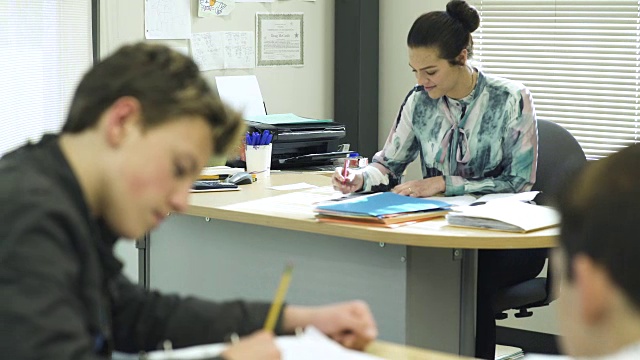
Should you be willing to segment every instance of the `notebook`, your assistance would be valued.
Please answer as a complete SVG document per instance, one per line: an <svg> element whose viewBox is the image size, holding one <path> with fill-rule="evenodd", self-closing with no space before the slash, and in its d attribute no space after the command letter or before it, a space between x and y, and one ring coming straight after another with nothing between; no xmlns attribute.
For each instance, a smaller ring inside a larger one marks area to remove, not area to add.
<svg viewBox="0 0 640 360"><path fill-rule="evenodd" d="M347 223L357 223L390 225L422 221L436 217L443 216L448 212L451 205L446 202L437 200L408 197L390 192L382 192L351 198L345 200L316 206L314 210L319 221L327 221Z"/></svg>

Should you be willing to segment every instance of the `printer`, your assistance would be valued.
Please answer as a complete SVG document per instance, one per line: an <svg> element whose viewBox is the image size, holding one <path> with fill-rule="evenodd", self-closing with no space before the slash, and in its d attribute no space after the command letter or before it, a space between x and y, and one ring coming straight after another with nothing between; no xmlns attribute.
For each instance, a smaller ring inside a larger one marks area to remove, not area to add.
<svg viewBox="0 0 640 360"><path fill-rule="evenodd" d="M295 119L281 123L272 123L250 120L246 120L249 132L269 130L272 135L272 160L271 169L280 169L321 166L332 164L333 159L346 157L351 151L337 151L339 142L346 134L346 130L343 124L327 121L316 121L300 118L302 122L295 122Z"/></svg>

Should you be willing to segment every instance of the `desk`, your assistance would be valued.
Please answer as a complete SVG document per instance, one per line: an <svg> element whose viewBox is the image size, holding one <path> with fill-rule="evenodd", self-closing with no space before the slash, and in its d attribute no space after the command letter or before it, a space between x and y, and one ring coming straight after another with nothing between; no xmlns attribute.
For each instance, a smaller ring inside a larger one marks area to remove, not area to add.
<svg viewBox="0 0 640 360"><path fill-rule="evenodd" d="M464 357L428 350L421 349L408 346L400 345L382 341L376 341L369 346L366 350L367 353L386 359L393 360L463 360L467 359L470 360L473 358Z"/></svg>
<svg viewBox="0 0 640 360"><path fill-rule="evenodd" d="M195 294L217 300L241 297L270 301L285 262L295 262L294 275L287 298L290 303L313 305L351 299L363 299L369 303L379 325L380 339L458 354L472 355L474 351L475 292L477 249L506 249L554 247L558 229L548 229L528 234L516 234L449 227L444 220L439 219L393 229L321 223L315 221L310 206L276 207L255 206L262 201L270 201L286 192L267 189L268 186L302 182L323 186L330 185L330 178L320 175L283 173L273 174L267 181L244 186L240 192L193 194L186 214L173 214L152 234L147 251L149 255L149 282L152 288L188 294Z"/></svg>

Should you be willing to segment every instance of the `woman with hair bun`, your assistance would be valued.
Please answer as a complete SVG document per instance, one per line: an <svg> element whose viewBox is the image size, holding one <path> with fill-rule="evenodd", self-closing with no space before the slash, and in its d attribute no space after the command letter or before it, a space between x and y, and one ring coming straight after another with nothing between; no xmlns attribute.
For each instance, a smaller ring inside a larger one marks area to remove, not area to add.
<svg viewBox="0 0 640 360"><path fill-rule="evenodd" d="M422 15L413 23L407 38L409 64L417 79L418 85L411 90L403 103L383 149L374 155L371 165L361 170L348 170L346 178L338 168L332 178L333 187L345 193L359 191L388 191L414 197L427 197L439 194L447 196L475 194L521 192L530 190L535 181L537 158L537 126L532 96L527 88L521 83L487 74L468 64L473 52L472 33L480 26L480 18L476 9L463 0L453 0L448 3L445 11L434 11ZM544 264L547 249L533 250L479 250L478 273L476 344L476 357L493 359L495 351L495 323L494 296L501 289L537 276ZM404 169L420 155L423 179L401 182Z"/></svg>

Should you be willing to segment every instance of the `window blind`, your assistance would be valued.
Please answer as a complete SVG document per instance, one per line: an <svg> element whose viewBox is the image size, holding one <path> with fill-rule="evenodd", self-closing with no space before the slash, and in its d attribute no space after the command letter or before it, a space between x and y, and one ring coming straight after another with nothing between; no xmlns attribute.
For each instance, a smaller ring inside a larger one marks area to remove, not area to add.
<svg viewBox="0 0 640 360"><path fill-rule="evenodd" d="M474 34L475 59L485 72L520 81L525 84L532 92L538 117L556 122L568 129L581 144L588 158L595 159L603 157L633 143L640 142L639 91L640 61L640 0L470 0L481 14L481 26Z"/></svg>
<svg viewBox="0 0 640 360"><path fill-rule="evenodd" d="M91 0L1 0L0 5L0 75L0 156L28 140L38 140L44 132L59 131L64 120L74 90L82 75L92 65Z"/></svg>

